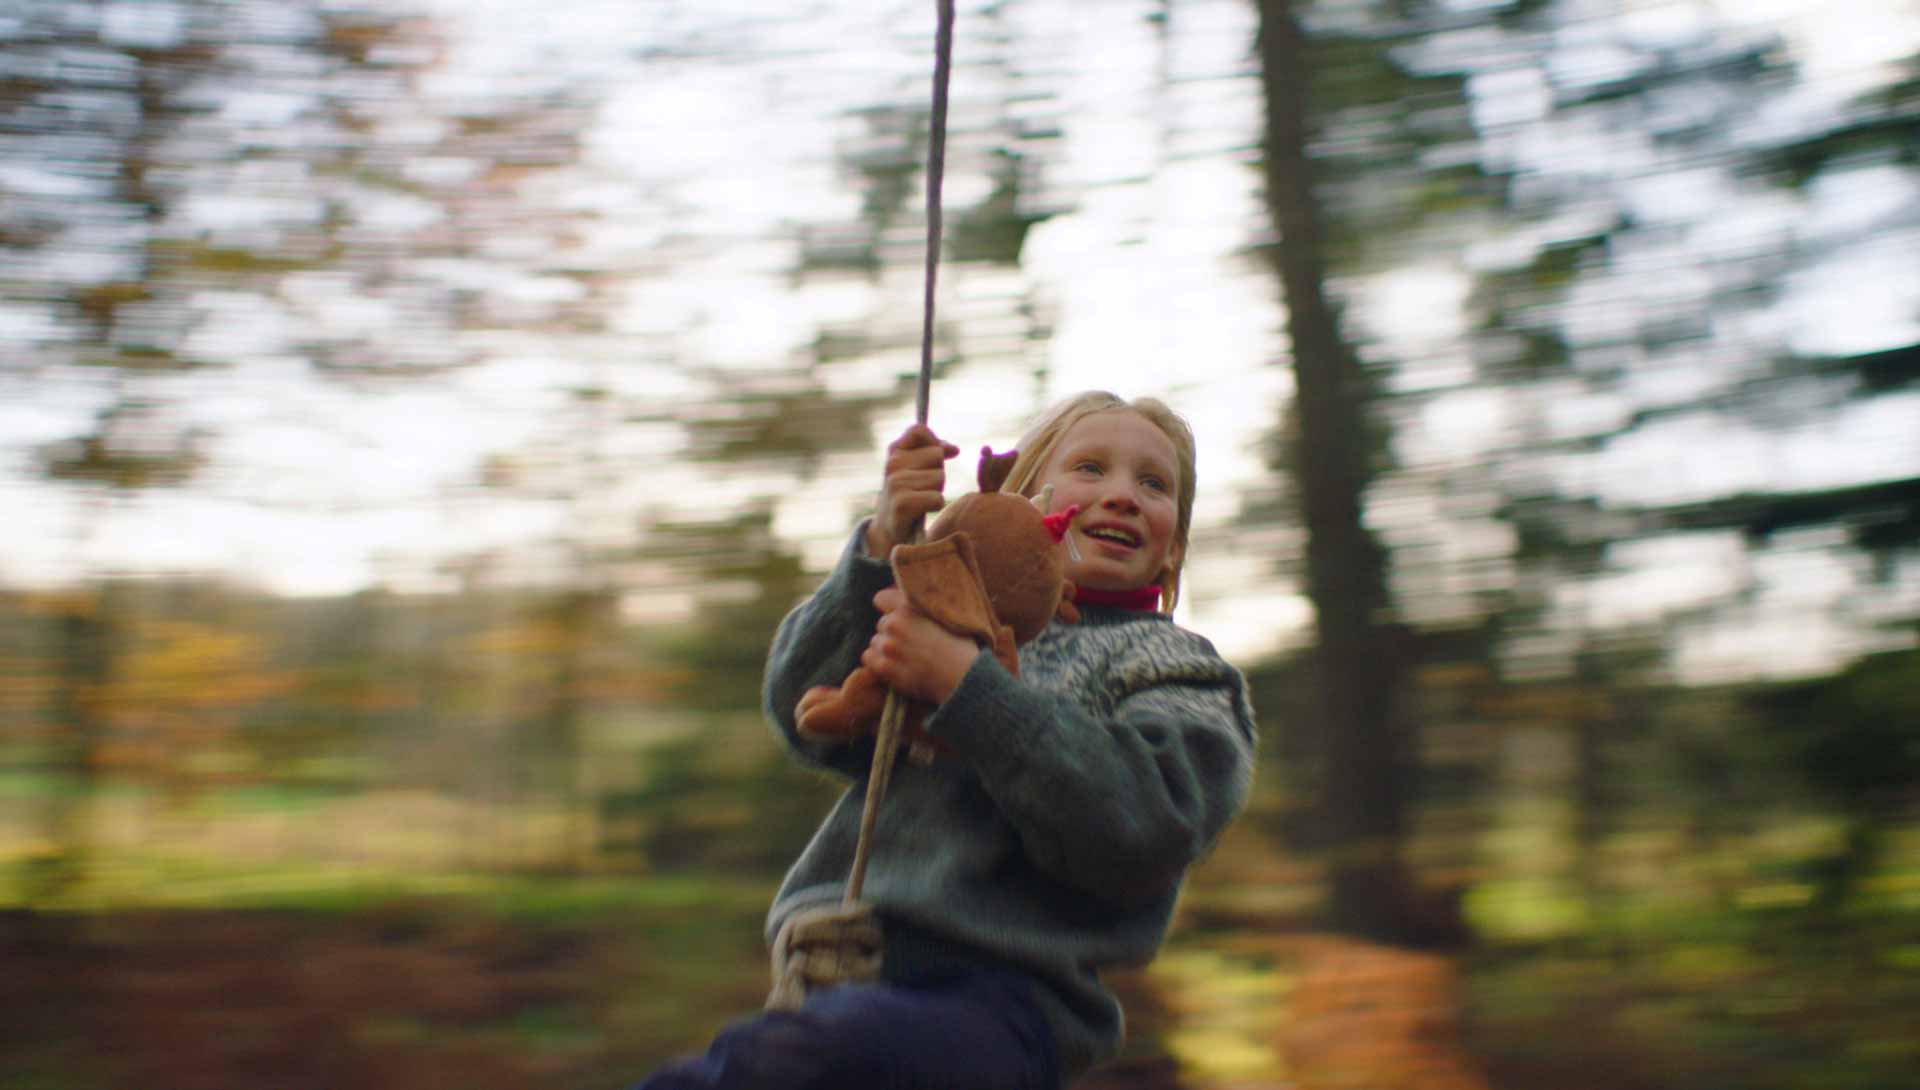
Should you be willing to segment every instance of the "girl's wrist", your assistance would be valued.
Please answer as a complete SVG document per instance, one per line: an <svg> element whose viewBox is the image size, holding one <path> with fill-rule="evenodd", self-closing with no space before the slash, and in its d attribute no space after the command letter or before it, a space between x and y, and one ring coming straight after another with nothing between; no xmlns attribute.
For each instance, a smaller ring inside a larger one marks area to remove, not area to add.
<svg viewBox="0 0 1920 1090"><path fill-rule="evenodd" d="M958 650L950 657L945 665L944 675L940 680L940 695L936 703L944 703L959 689L972 669L983 649L969 640L959 637L959 642L964 645L964 650Z"/></svg>

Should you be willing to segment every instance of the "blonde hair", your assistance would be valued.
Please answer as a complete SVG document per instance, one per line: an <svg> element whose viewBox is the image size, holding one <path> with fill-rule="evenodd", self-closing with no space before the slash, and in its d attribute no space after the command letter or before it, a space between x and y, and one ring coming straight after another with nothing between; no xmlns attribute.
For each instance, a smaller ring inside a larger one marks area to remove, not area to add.
<svg viewBox="0 0 1920 1090"><path fill-rule="evenodd" d="M1124 411L1136 414L1165 434L1174 448L1178 461L1177 518L1172 541L1172 557L1160 578L1162 609L1170 613L1177 602L1181 570L1187 556L1196 482L1196 445L1192 429L1180 415L1157 398L1143 397L1128 401L1108 391L1088 391L1062 400L1039 416L1017 443L1017 458L1001 490L1032 497L1039 491L1039 477L1065 434L1080 420L1099 413Z"/></svg>

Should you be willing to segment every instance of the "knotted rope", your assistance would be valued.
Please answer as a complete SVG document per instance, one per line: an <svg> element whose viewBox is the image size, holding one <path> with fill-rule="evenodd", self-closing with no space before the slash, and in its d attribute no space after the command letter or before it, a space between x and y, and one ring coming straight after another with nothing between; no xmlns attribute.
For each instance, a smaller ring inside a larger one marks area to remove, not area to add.
<svg viewBox="0 0 1920 1090"><path fill-rule="evenodd" d="M842 901L838 908L821 908L795 914L781 927L772 951L774 986L766 1005L771 1010L797 1008L810 991L843 983L878 978L881 960L881 934L870 907L860 902L881 804L887 791L904 729L907 700L889 690L876 734L875 748L866 785L856 851ZM935 0L938 14L926 178L926 242L920 366L916 390L916 422L924 426L928 420L932 362L937 274L943 226L941 196L944 166L954 16L954 0ZM917 541L922 530L917 524L909 537Z"/></svg>

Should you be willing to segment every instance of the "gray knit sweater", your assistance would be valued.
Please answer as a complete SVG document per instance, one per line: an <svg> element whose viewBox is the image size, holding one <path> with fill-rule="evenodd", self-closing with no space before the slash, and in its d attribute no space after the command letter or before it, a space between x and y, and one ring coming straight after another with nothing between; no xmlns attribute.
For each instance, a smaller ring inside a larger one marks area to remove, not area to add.
<svg viewBox="0 0 1920 1090"><path fill-rule="evenodd" d="M927 729L955 750L927 766L904 760L895 770L880 817L864 893L886 928L884 974L893 980L964 965L1012 967L1029 975L1052 1028L1066 1079L1116 1051L1123 1034L1120 1006L1099 979L1100 969L1150 960L1166 933L1185 870L1205 852L1247 797L1257 731L1242 676L1207 643L1159 614L1087 606L1078 625L1056 622L1021 650L1018 680L983 652L952 696L928 718ZM770 652L763 696L772 722L800 758L854 779L790 870L768 914L769 938L793 912L838 901L851 866L872 742L819 746L795 734L794 711L808 686L838 683L854 668L878 621L871 597L892 581L889 567L864 555L864 523L823 585L783 621Z"/></svg>

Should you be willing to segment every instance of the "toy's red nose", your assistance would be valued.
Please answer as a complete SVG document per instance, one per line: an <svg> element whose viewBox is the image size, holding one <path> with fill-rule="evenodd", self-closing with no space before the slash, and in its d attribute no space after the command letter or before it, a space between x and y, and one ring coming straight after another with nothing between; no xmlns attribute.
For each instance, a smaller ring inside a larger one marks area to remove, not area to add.
<svg viewBox="0 0 1920 1090"><path fill-rule="evenodd" d="M1063 539L1067 531L1069 523L1081 510L1080 505L1073 505L1054 513L1043 517L1043 522L1056 543Z"/></svg>

